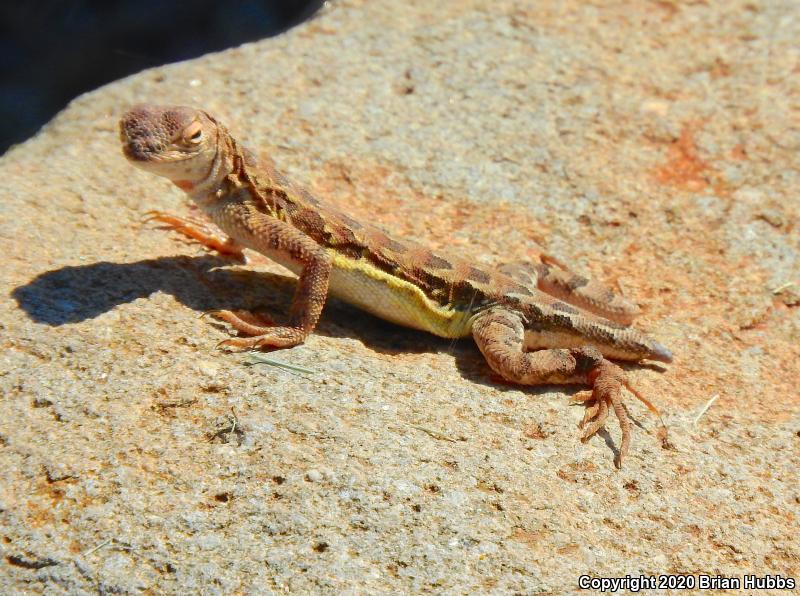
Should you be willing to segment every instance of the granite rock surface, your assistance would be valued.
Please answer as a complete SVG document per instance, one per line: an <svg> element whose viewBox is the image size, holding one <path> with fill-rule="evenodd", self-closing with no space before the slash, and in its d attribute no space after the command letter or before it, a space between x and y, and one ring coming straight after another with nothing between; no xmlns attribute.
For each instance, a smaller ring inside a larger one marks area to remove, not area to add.
<svg viewBox="0 0 800 596"><path fill-rule="evenodd" d="M718 3L446 2L347 1L277 38L141 73L80 97L32 139L0 157L0 497L0 592L397 593L562 592L576 590L579 576L780 574L800 579L800 483L800 198L800 51L800 8L791 2L749 0ZM271 356L312 373L249 363L248 356L215 350L227 331L197 317L207 309L262 306L282 313L291 297L293 277L277 265L235 265L142 221L146 210L189 211L181 192L166 182L130 167L120 153L116 124L121 113L137 102L191 104L213 112L249 146L270 153L281 169L325 199L397 233L490 264L533 258L544 248L579 271L615 285L644 307L639 326L676 352L672 366L629 366L632 381L661 408L670 434L661 439L658 420L634 399L627 405L636 422L630 456L620 472L611 465L620 436L615 425L582 446L576 427L583 409L568 404L576 389L553 387L526 389L496 382L472 342L449 342L386 324L333 300L307 344Z"/></svg>

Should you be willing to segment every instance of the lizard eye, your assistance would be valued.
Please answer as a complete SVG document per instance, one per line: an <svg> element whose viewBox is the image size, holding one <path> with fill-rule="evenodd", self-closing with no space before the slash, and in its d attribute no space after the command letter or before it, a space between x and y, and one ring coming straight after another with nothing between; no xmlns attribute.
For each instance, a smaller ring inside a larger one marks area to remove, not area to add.
<svg viewBox="0 0 800 596"><path fill-rule="evenodd" d="M198 144L202 139L203 133L202 128L202 124L196 121L191 124L184 130L182 135L184 142L192 144Z"/></svg>

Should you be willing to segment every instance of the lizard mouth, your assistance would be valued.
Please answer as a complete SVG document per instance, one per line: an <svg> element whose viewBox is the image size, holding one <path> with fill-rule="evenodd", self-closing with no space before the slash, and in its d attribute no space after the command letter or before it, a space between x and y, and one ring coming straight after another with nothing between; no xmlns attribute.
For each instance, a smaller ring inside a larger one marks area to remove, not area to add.
<svg viewBox="0 0 800 596"><path fill-rule="evenodd" d="M123 139L123 154L129 159L133 161L153 161L160 149L156 147L152 147L138 141Z"/></svg>
<svg viewBox="0 0 800 596"><path fill-rule="evenodd" d="M120 138L124 155L129 159L133 161L150 161L157 157L164 148L163 144L156 138L151 135L144 134L137 121L133 119L124 118L120 123Z"/></svg>
<svg viewBox="0 0 800 596"><path fill-rule="evenodd" d="M124 155L130 160L140 162L157 161L160 155L167 147L166 141L169 136L160 122L153 118L149 112L140 108L134 108L123 116L119 123L120 138Z"/></svg>
<svg viewBox="0 0 800 596"><path fill-rule="evenodd" d="M191 159L195 156L191 154L181 156L169 155L165 155L165 150L168 148L156 141L148 138L129 138L124 131L121 135L123 147L122 148L124 155L130 160L136 162L162 162L177 163Z"/></svg>

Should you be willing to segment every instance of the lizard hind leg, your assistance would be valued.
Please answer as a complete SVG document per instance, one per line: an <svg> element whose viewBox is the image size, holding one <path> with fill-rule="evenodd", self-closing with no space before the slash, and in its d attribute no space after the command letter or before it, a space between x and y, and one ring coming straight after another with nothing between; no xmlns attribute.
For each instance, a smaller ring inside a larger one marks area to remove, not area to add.
<svg viewBox="0 0 800 596"><path fill-rule="evenodd" d="M514 262L499 267L500 272L531 289L537 289L566 302L598 315L625 325L630 325L641 310L637 305L599 282L583 277L572 272L558 260L543 254L540 263Z"/></svg>
<svg viewBox="0 0 800 596"><path fill-rule="evenodd" d="M504 378L515 383L529 385L578 383L589 385L592 389L588 410L581 426L588 425L580 439L585 442L603 427L610 411L613 411L619 423L622 436L616 464L619 468L628 450L631 429L629 419L621 400L621 389L629 384L622 369L604 358L598 350L592 347L543 349L531 352L525 351L525 330L521 317L515 312L502 307L495 307L479 315L473 323L473 337L490 367ZM657 412L653 406L636 392L636 396Z"/></svg>

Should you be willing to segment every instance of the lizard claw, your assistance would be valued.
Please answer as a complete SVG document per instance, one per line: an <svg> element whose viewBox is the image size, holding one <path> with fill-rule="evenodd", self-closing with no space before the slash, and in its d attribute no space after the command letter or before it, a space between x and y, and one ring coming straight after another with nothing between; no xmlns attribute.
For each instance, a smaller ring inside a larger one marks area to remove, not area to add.
<svg viewBox="0 0 800 596"><path fill-rule="evenodd" d="M156 219L164 213L157 210L147 210L143 215L141 222L143 223L147 223Z"/></svg>
<svg viewBox="0 0 800 596"><path fill-rule="evenodd" d="M219 342L215 345L215 349L232 348L238 348L240 349L231 351L247 351L253 347L246 344L244 345L237 340L244 339L251 339L249 338L229 338Z"/></svg>
<svg viewBox="0 0 800 596"><path fill-rule="evenodd" d="M188 218L181 218L159 210L148 210L143 215L140 223L145 224L153 221L157 221L167 226L172 229L180 229L186 226L189 222Z"/></svg>
<svg viewBox="0 0 800 596"><path fill-rule="evenodd" d="M575 405L585 403L585 402L594 400L593 392L591 390L587 391L580 391L573 395L570 401L570 405Z"/></svg>

